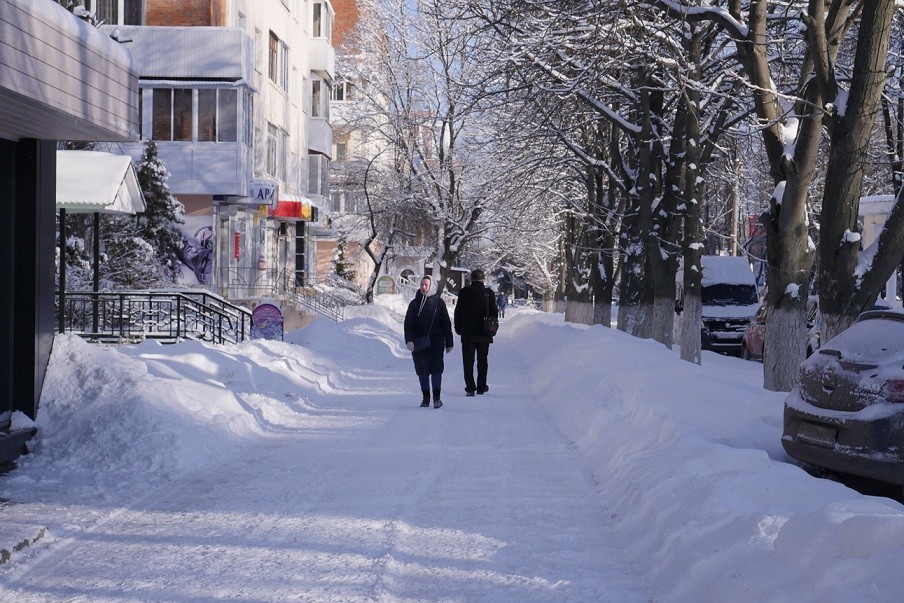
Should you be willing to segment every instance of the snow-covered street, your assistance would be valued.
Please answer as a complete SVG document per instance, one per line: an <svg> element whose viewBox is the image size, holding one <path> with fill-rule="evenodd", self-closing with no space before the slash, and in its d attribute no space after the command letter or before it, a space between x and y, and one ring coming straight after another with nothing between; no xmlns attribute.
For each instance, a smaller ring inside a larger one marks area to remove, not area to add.
<svg viewBox="0 0 904 603"><path fill-rule="evenodd" d="M567 325L560 316L526 310L510 312L491 351L488 395L465 398L458 347L447 358L442 409L419 409L420 394L396 313L405 301L388 299L339 324L320 319L280 341L213 347L191 342L102 348L68 336L56 340L32 454L0 480L0 496L12 502L0 508L0 521L10 534L46 529L44 536L0 566L0 601L738 601L895 601L904 596L904 577L893 569L904 563L904 507L888 499L866 497L836 483L811 477L787 459L780 444L783 395L761 389L761 365L706 353L702 367L680 362L675 351L601 327Z"/></svg>

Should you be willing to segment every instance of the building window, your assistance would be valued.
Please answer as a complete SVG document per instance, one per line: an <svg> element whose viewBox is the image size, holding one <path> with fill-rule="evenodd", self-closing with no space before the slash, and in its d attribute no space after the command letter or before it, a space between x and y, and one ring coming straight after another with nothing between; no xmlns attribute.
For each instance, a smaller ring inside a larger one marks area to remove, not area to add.
<svg viewBox="0 0 904 603"><path fill-rule="evenodd" d="M203 89L198 91L198 141L237 142L237 91L233 89Z"/></svg>
<svg viewBox="0 0 904 603"><path fill-rule="evenodd" d="M337 140L335 145L336 149L332 156L336 158L336 161L341 161L345 160L348 155L348 142L341 140Z"/></svg>
<svg viewBox="0 0 904 603"><path fill-rule="evenodd" d="M172 140L171 126L172 122L172 101L170 89L153 89L152 112L152 132L151 137L155 140Z"/></svg>
<svg viewBox="0 0 904 603"><path fill-rule="evenodd" d="M81 4L89 11L94 14L95 19L101 24L120 25L142 25L142 0L84 0ZM68 6L69 2L65 0L59 0L59 5Z"/></svg>
<svg viewBox="0 0 904 603"><path fill-rule="evenodd" d="M329 160L323 155L315 153L311 153L308 157L308 194L326 197L329 195Z"/></svg>
<svg viewBox="0 0 904 603"><path fill-rule="evenodd" d="M318 79L312 80L311 97L311 117L321 117L323 112L322 109L322 81Z"/></svg>
<svg viewBox="0 0 904 603"><path fill-rule="evenodd" d="M268 58L268 76L272 81L276 82L278 78L278 58L279 40L274 32L270 31L269 37Z"/></svg>
<svg viewBox="0 0 904 603"><path fill-rule="evenodd" d="M279 79L278 83L280 87L284 92L288 92L289 88L289 50L286 44L281 41L279 43Z"/></svg>
<svg viewBox="0 0 904 603"><path fill-rule="evenodd" d="M190 141L237 142L238 124L238 91L234 89L163 89L153 89L152 100L152 138L156 140L169 141ZM197 137L193 138L193 122L197 121ZM193 109L194 101L197 93L197 108Z"/></svg>
<svg viewBox="0 0 904 603"><path fill-rule="evenodd" d="M217 117L218 129L217 142L238 142L238 91L235 89L217 89Z"/></svg>
<svg viewBox="0 0 904 603"><path fill-rule="evenodd" d="M324 38L331 39L331 25L329 11L328 7L321 0L316 0L312 6L312 37L319 38Z"/></svg>
<svg viewBox="0 0 904 603"><path fill-rule="evenodd" d="M192 89L154 89L153 94L153 113L152 136L154 140L175 141L192 141Z"/></svg>
<svg viewBox="0 0 904 603"><path fill-rule="evenodd" d="M267 129L266 152L266 170L267 174L273 177L278 177L278 162L277 158L278 154L277 150L278 138L278 130L276 126L272 124L268 124Z"/></svg>
<svg viewBox="0 0 904 603"><path fill-rule="evenodd" d="M289 68L288 54L289 53L287 45L277 37L275 33L270 30L269 45L268 74L270 79L279 85L282 90L288 91Z"/></svg>
<svg viewBox="0 0 904 603"><path fill-rule="evenodd" d="M354 86L346 80L340 79L332 85L332 95L331 100L340 102L345 101L350 101L354 99Z"/></svg>
<svg viewBox="0 0 904 603"><path fill-rule="evenodd" d="M277 158L278 166L278 178L283 182L287 182L287 167L288 145L288 133L284 130L280 129L278 133L278 154Z"/></svg>
<svg viewBox="0 0 904 603"><path fill-rule="evenodd" d="M247 90L243 92L244 131L244 142L250 147L254 147L254 99L252 93Z"/></svg>

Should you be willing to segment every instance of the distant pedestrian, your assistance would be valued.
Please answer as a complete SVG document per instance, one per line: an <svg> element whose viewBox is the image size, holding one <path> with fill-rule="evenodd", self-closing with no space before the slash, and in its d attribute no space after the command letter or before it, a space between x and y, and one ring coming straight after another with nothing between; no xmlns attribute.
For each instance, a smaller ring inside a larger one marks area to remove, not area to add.
<svg viewBox="0 0 904 603"><path fill-rule="evenodd" d="M496 298L496 304L499 318L504 318L505 310L507 303L507 296L500 290Z"/></svg>
<svg viewBox="0 0 904 603"><path fill-rule="evenodd" d="M443 353L449 353L453 347L452 327L447 307L444 300L437 294L437 287L431 276L423 276L419 289L408 307L404 323L404 335L407 349L411 351L416 373L419 379L422 395L421 407L430 407L430 391L432 383L433 404L436 409L442 407L441 394L441 386L444 363Z"/></svg>
<svg viewBox="0 0 904 603"><path fill-rule="evenodd" d="M462 289L455 307L454 316L455 331L461 338L465 386L466 395L485 394L489 389L487 383L489 346L493 341L493 335L486 332L484 328L484 318L489 317L498 318L498 311L492 290L484 286L484 272L478 268L472 271L470 284ZM475 382L474 371L475 358L477 366L477 374Z"/></svg>

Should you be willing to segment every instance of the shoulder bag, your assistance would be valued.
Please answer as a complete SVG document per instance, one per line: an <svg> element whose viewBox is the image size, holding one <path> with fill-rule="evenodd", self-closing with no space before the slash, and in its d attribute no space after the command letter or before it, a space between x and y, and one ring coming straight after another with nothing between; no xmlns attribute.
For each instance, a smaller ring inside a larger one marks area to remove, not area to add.
<svg viewBox="0 0 904 603"><path fill-rule="evenodd" d="M497 317L490 316L489 296L485 294L486 308L486 312L483 321L483 329L486 334L490 336L495 336L498 330L499 325Z"/></svg>
<svg viewBox="0 0 904 603"><path fill-rule="evenodd" d="M426 335L419 337L415 337L413 340L414 347L412 351L415 352L420 352L432 347L431 335L430 334L435 317L438 303L434 308L434 312L431 321L430 326Z"/></svg>

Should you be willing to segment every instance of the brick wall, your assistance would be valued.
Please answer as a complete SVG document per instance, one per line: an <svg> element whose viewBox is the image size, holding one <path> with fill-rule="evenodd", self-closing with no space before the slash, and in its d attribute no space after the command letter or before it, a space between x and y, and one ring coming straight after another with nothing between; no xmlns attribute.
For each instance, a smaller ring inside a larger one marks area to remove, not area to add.
<svg viewBox="0 0 904 603"><path fill-rule="evenodd" d="M337 48L344 42L349 43L348 38L358 21L360 15L356 0L332 0L332 4L335 12L335 19L332 30L332 45Z"/></svg>
<svg viewBox="0 0 904 603"><path fill-rule="evenodd" d="M154 26L227 26L227 0L147 0L145 25Z"/></svg>

